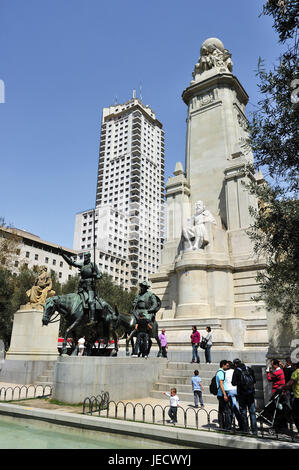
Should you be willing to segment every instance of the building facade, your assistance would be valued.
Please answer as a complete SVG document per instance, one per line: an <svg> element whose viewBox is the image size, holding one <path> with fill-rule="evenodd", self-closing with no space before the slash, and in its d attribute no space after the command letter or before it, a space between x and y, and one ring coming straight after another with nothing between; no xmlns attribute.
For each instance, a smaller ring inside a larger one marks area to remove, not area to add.
<svg viewBox="0 0 299 470"><path fill-rule="evenodd" d="M96 208L76 214L74 241L74 248L82 255L86 251L92 252L102 271L110 274L115 282L129 289L145 279L159 268L164 226L163 214L164 202L164 131L154 112L134 96L130 101L103 109L102 116L100 148L97 181Z"/></svg>
<svg viewBox="0 0 299 470"><path fill-rule="evenodd" d="M15 253L12 260L11 265L13 272L17 273L20 267L25 264L30 270L34 266L46 266L49 273L53 271L56 273L58 281L62 284L64 283L79 271L75 268L68 265L63 259L59 253L59 245L46 241L35 235L24 230L16 229L9 229L2 227L0 229L0 238L1 238L13 235L15 242ZM77 257L77 252L71 249L63 247L63 250L68 256Z"/></svg>

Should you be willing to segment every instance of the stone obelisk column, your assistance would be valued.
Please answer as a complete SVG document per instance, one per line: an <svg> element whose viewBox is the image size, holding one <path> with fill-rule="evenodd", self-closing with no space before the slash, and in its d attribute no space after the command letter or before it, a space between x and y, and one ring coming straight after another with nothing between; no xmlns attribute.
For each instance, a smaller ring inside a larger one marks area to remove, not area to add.
<svg viewBox="0 0 299 470"><path fill-rule="evenodd" d="M170 344L182 349L188 337L187 331L191 324L212 326L214 347L234 347L240 349L254 346L264 350L268 343L266 313L262 303L258 304L252 298L260 292L256 279L257 271L265 266L264 261L256 259L247 231L252 222L249 206L257 208L257 200L250 195L246 183L258 177L250 170L253 163L253 156L250 144L247 119L245 113L248 96L238 79L233 73L233 65L230 53L218 38L208 38L201 46L199 59L194 68L192 80L181 96L188 108L186 140L185 168L177 163L174 176L168 180L166 188L167 214L167 239L162 251L160 271L150 276L153 291L162 299L162 307L156 316L159 322L168 332ZM206 214L211 214L215 222L210 221ZM205 209L197 210L201 204Z"/></svg>

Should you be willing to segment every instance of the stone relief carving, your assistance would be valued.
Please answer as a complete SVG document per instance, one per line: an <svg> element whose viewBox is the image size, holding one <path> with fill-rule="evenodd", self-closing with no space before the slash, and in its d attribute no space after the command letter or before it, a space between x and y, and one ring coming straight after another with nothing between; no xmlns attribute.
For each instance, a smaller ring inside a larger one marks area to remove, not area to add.
<svg viewBox="0 0 299 470"><path fill-rule="evenodd" d="M197 201L195 205L195 212L192 218L187 220L187 226L183 228L182 232L183 244L183 250L186 251L198 250L205 247L209 242L209 238L208 233L206 227L207 223L217 224L211 212L206 209L202 201Z"/></svg>
<svg viewBox="0 0 299 470"><path fill-rule="evenodd" d="M233 67L233 63L231 59L231 54L229 50L225 49L223 43L219 39L215 38L210 38L205 41L202 45L200 52L200 57L196 65L192 74L194 81L196 81L197 76L205 72L214 68L218 71L232 72Z"/></svg>
<svg viewBox="0 0 299 470"><path fill-rule="evenodd" d="M248 122L246 118L239 112L237 112L237 119L240 126L244 131L248 132L249 128L248 130Z"/></svg>
<svg viewBox="0 0 299 470"><path fill-rule="evenodd" d="M251 145L250 138L248 137L240 137L239 142L241 150L244 155L248 155L251 154Z"/></svg>
<svg viewBox="0 0 299 470"><path fill-rule="evenodd" d="M215 100L214 94L213 91L210 91L210 92L204 95L198 95L197 97L198 107L202 107L209 104Z"/></svg>

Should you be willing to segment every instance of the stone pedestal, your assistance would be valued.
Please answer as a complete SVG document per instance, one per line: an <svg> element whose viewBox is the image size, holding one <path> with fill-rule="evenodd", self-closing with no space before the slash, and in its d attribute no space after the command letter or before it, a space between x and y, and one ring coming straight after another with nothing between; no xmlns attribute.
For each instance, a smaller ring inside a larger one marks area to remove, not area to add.
<svg viewBox="0 0 299 470"><path fill-rule="evenodd" d="M140 358L104 357L72 356L62 356L57 359L54 373L53 398L68 403L82 403L86 397L96 396L102 392L109 392L110 400L116 401L120 400L147 397L152 389L153 385L157 380L160 372L165 367L167 360L163 358L152 358L144 359Z"/></svg>
<svg viewBox="0 0 299 470"><path fill-rule="evenodd" d="M21 307L14 315L14 319L10 347L6 355L6 359L0 374L0 380L4 382L24 384L29 384L34 382L37 376L41 374L48 364L55 362L58 356L57 346L59 331L59 321L47 326L42 326L42 321L43 311L42 307L36 306L30 304Z"/></svg>
<svg viewBox="0 0 299 470"><path fill-rule="evenodd" d="M293 362L295 363L299 362L299 320L298 316L290 315L286 317L279 313L272 311L267 314L268 318L269 338L269 347L267 353L267 357L270 359L278 359L290 357Z"/></svg>

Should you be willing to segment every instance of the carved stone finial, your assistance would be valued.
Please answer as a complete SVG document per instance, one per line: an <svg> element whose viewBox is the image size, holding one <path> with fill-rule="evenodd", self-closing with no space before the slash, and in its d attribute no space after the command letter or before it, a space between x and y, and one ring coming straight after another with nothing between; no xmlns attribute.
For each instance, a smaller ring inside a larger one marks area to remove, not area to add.
<svg viewBox="0 0 299 470"><path fill-rule="evenodd" d="M175 167L174 174L176 176L180 174L184 174L184 171L183 166L181 162L177 162Z"/></svg>
<svg viewBox="0 0 299 470"><path fill-rule="evenodd" d="M215 38L210 38L205 40L201 47L200 53L200 57L197 64L196 64L192 75L195 82L199 75L205 72L214 68L217 71L232 72L233 64L230 52L226 49L224 47L223 43L219 39Z"/></svg>

